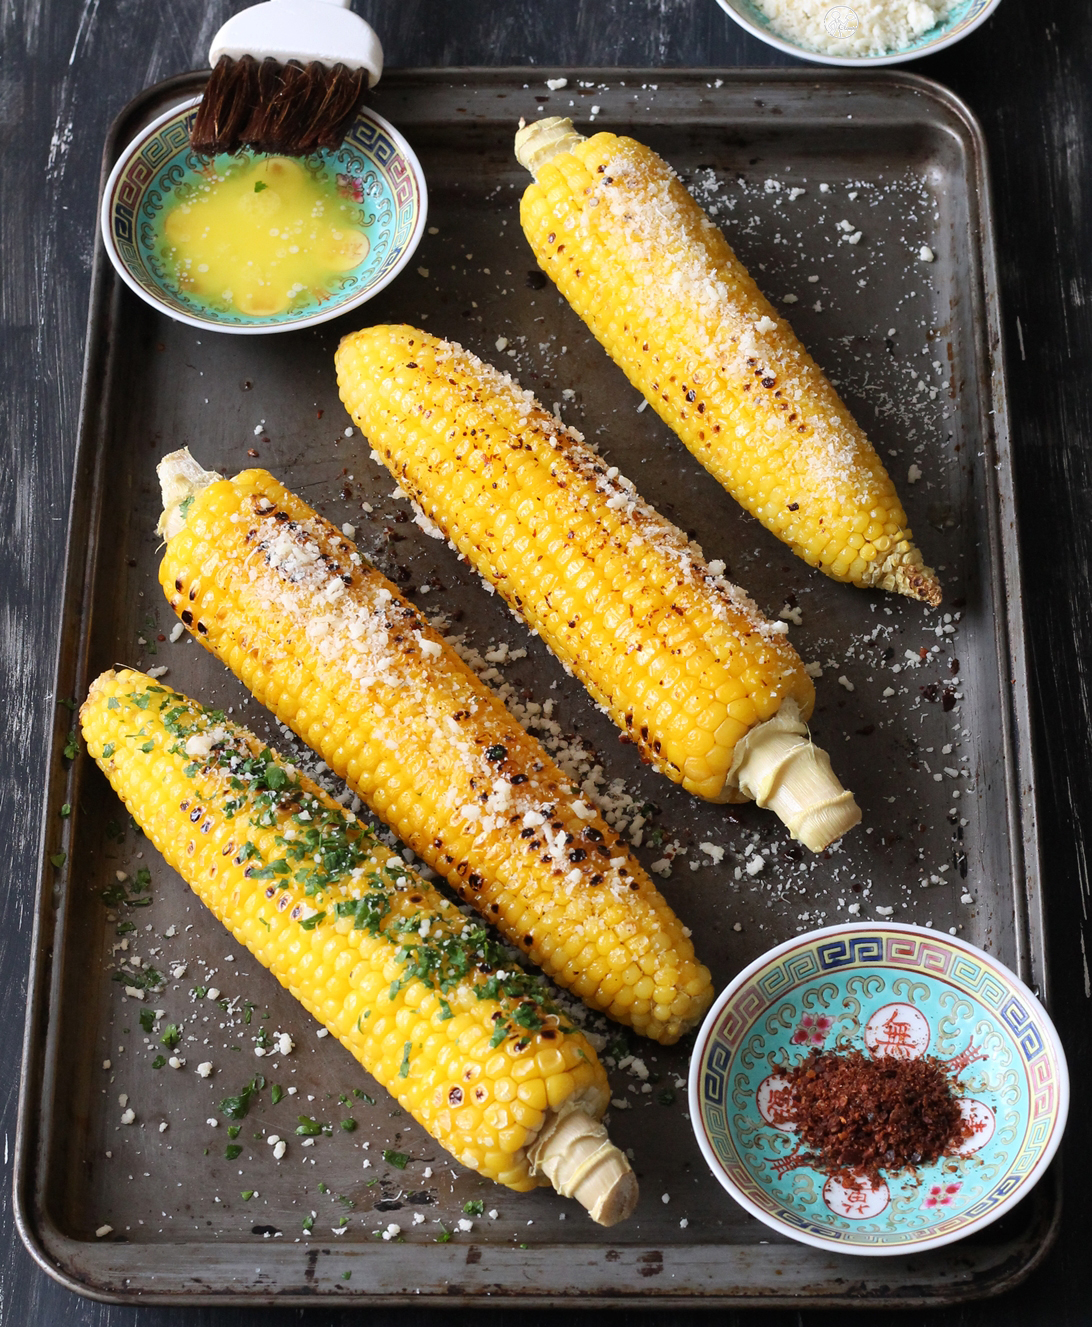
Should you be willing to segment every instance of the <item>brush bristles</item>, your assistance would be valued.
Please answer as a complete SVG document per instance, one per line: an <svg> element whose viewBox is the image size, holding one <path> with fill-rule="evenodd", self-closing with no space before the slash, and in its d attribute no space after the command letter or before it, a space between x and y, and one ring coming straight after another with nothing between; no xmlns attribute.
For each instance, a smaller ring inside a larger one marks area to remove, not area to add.
<svg viewBox="0 0 1092 1327"><path fill-rule="evenodd" d="M237 152L242 148L288 156L304 156L322 149L339 147L367 89L367 70L350 70L340 63L331 69L316 61L304 66L293 60L283 65L270 57L260 63L249 55L236 60L223 55L212 72L190 134L193 151L206 156Z"/></svg>

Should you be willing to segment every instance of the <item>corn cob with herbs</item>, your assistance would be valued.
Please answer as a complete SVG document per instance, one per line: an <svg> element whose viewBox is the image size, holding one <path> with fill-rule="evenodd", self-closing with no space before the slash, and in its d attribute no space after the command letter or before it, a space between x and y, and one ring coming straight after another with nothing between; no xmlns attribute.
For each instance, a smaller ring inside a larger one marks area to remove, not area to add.
<svg viewBox="0 0 1092 1327"><path fill-rule="evenodd" d="M376 327L345 337L336 354L341 398L401 487L584 684L650 764L690 791L714 801L754 799L773 808L808 847L819 851L859 821L860 810L832 774L827 756L808 740L805 724L814 703L814 685L787 639L785 623L770 623L745 594L714 571L681 531L640 499L633 486L509 378L458 346L409 327Z"/></svg>
<svg viewBox="0 0 1092 1327"><path fill-rule="evenodd" d="M880 458L827 379L669 166L652 149L605 132L585 140L567 120L551 118L520 128L515 154L535 178L521 199L521 222L537 260L631 382L729 493L804 560L839 581L890 590L937 605L941 586L914 544L903 508Z"/></svg>
<svg viewBox="0 0 1092 1327"><path fill-rule="evenodd" d="M263 470L250 470L228 481L201 469L185 451L168 457L159 468L164 489L166 547L159 575L170 604L202 644L226 663L254 694L319 754L409 846L555 981L608 1015L665 1045L699 1022L713 996L709 971L696 959L690 937L631 852L539 745L388 580L362 559L353 544Z"/></svg>
<svg viewBox="0 0 1092 1327"><path fill-rule="evenodd" d="M603 1225L630 1215L636 1200L636 1180L598 1121L609 1101L608 1081L592 1047L552 1004L542 984L511 964L485 930L403 864L355 816L244 729L142 674L107 671L94 682L79 715L87 747L138 824L204 903L250 951L459 1162L518 1191L551 1182L566 1196L576 1196Z"/></svg>

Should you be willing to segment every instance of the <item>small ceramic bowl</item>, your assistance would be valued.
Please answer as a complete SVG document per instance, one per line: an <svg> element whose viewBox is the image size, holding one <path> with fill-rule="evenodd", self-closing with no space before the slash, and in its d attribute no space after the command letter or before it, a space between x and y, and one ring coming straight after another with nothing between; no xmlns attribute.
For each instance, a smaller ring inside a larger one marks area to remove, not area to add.
<svg viewBox="0 0 1092 1327"><path fill-rule="evenodd" d="M361 305L389 284L410 260L425 230L427 197L423 171L412 149L398 131L372 109L364 106L339 150L319 152L305 159L305 167L336 182L337 192L359 210L359 224L370 244L365 259L354 269L339 274L322 289L301 291L286 310L266 316L247 315L232 305L214 307L180 287L161 255L163 216L185 187L201 180L210 163L190 151L189 132L201 97L194 97L158 117L129 144L112 170L103 196L100 221L107 252L123 280L146 302L175 319L200 328L240 334L263 334L313 326ZM215 157L214 169L238 159Z"/></svg>
<svg viewBox="0 0 1092 1327"><path fill-rule="evenodd" d="M994 1221L1026 1195L1045 1170L1059 1144L1068 1112L1069 1083L1065 1057L1052 1024L1032 992L999 961L953 937L910 925L860 923L806 933L769 951L737 976L710 1010L696 1041L689 1077L689 1108L701 1150L718 1180L747 1211L780 1233L814 1246L846 1253L877 1255L922 1251L962 1238ZM876 1186L863 1177L846 1184L809 1166L794 1127L785 1071L815 1048L858 1049L873 1056L912 1058L927 1054L945 1062L972 1132L955 1154L917 1170L889 1174Z"/></svg>
<svg viewBox="0 0 1092 1327"><path fill-rule="evenodd" d="M983 23L995 10L1001 0L958 0L948 16L922 35L907 48L878 55L832 55L803 46L780 35L755 0L716 0L723 10L748 32L778 50L813 62L846 67L877 66L900 64L932 54L959 41ZM831 34L849 38L859 24L852 0L837 3L829 0L825 21Z"/></svg>

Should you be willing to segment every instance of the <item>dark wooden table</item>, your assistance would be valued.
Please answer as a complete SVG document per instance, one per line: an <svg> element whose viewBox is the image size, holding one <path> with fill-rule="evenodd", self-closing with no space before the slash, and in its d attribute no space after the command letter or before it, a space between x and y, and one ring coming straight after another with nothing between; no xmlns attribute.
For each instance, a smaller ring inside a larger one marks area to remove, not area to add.
<svg viewBox="0 0 1092 1327"><path fill-rule="evenodd" d="M939 1324L1071 1324L1092 1321L1092 1161L1086 1131L1092 1064L1089 1060L1092 813L1092 669L1084 655L1092 642L1092 171L1092 19L1087 0L1006 0L985 27L951 51L913 66L964 96L983 122L992 158L1030 638L1054 1013L1069 1055L1075 1093L1064 1157L1066 1198L1061 1237L1026 1284L997 1301L902 1317ZM0 1025L3 1161L6 1174L13 1140L44 746L54 710L49 690L57 627L64 534L74 452L101 144L112 117L141 87L203 63L211 33L239 5L231 0L6 0L0 7L0 436L0 544L4 737L0 753L0 823L8 828L9 881L0 903L0 982L7 1016ZM710 0L464 0L403 0L396 5L369 0L359 7L382 33L389 65L769 65L792 62L747 36ZM357 1322L361 1310L133 1309L81 1301L53 1283L23 1251L6 1201L0 1205L0 1324L158 1327ZM832 1314L722 1314L721 1322L818 1323ZM469 1312L433 1314L379 1310L372 1321L465 1320ZM516 1321L516 1311L496 1311L498 1327ZM627 1313L627 1322L666 1315Z"/></svg>

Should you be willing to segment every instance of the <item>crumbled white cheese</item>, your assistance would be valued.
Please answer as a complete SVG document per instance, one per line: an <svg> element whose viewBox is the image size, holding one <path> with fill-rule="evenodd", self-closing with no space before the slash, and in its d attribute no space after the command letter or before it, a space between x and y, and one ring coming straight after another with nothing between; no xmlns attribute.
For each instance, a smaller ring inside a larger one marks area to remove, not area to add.
<svg viewBox="0 0 1092 1327"><path fill-rule="evenodd" d="M839 684L848 692L852 692L855 690L855 686L845 675L841 675L837 679Z"/></svg>
<svg viewBox="0 0 1092 1327"><path fill-rule="evenodd" d="M135 1119L135 1111L130 1107L123 1111L120 1120L123 1125L130 1125L134 1123Z"/></svg>
<svg viewBox="0 0 1092 1327"><path fill-rule="evenodd" d="M200 759L207 758L216 744L223 741L227 736L227 731L222 727L218 726L199 734L194 734L187 739L184 750L187 755Z"/></svg>
<svg viewBox="0 0 1092 1327"><path fill-rule="evenodd" d="M103 1238L112 1233L114 1228L108 1224L104 1224L97 1228L95 1232L96 1238Z"/></svg>
<svg viewBox="0 0 1092 1327"><path fill-rule="evenodd" d="M204 1061L199 1064L196 1069L197 1076L206 1079L213 1073L213 1064L209 1061Z"/></svg>
<svg viewBox="0 0 1092 1327"><path fill-rule="evenodd" d="M698 845L700 850L712 859L713 864L719 864L723 859L725 855L725 849L711 842L703 842Z"/></svg>
<svg viewBox="0 0 1092 1327"><path fill-rule="evenodd" d="M747 874L751 876L755 876L763 870L765 865L765 859L760 855L756 854L747 861L745 868Z"/></svg>
<svg viewBox="0 0 1092 1327"><path fill-rule="evenodd" d="M552 91L560 90L566 87L569 80L565 77L552 78L545 81L547 87Z"/></svg>
<svg viewBox="0 0 1092 1327"><path fill-rule="evenodd" d="M928 245L922 245L918 253L918 257L921 262L932 263L935 259L935 253Z"/></svg>

